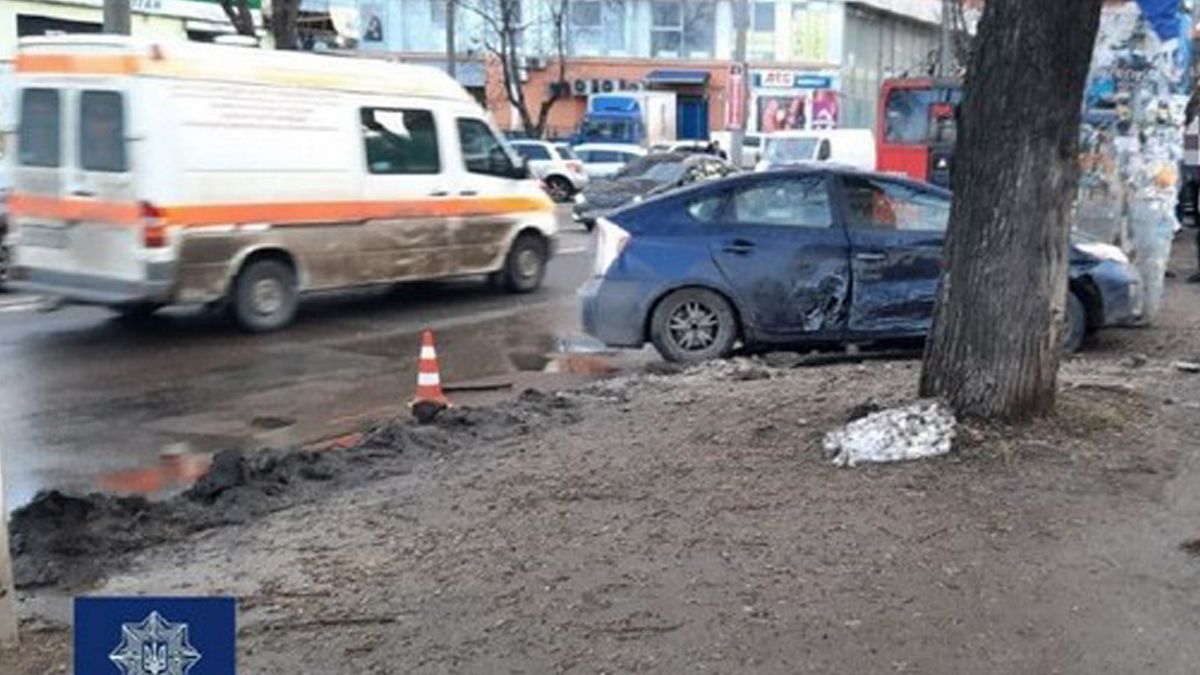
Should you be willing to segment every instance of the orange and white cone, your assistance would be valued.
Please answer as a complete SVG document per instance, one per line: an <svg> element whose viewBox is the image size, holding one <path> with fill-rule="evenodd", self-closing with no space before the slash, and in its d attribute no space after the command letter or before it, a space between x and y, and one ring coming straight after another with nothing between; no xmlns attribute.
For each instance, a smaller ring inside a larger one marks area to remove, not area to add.
<svg viewBox="0 0 1200 675"><path fill-rule="evenodd" d="M425 424L432 422L440 412L450 407L450 402L446 397L441 387L438 361L434 344L434 337L431 330L426 329L422 333L422 344L419 358L416 395L410 405L413 415L420 423Z"/></svg>

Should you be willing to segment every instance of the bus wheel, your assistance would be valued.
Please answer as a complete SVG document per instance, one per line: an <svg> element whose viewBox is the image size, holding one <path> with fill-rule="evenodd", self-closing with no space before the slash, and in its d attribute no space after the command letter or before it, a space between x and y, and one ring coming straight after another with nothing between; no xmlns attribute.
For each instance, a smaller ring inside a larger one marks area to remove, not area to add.
<svg viewBox="0 0 1200 675"><path fill-rule="evenodd" d="M231 311L236 322L243 329L250 332L266 332L284 327L294 319L298 305L298 294L296 276L291 266L277 259L263 258L249 262L240 272L235 282L232 296Z"/></svg>

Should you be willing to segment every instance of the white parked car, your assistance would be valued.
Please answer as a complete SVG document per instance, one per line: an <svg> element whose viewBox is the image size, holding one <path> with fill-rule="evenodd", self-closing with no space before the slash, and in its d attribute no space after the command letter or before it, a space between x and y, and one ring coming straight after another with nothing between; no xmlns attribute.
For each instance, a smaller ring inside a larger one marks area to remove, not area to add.
<svg viewBox="0 0 1200 675"><path fill-rule="evenodd" d="M574 148L575 153L583 163L585 172L590 179L605 178L610 178L615 175L628 163L647 154L645 149L635 145L623 144L590 143L580 145Z"/></svg>
<svg viewBox="0 0 1200 675"><path fill-rule="evenodd" d="M552 199L558 202L566 202L588 185L588 177L584 171L583 163L573 155L567 146L539 140L516 140L510 142L511 147L524 159L531 173L542 182Z"/></svg>

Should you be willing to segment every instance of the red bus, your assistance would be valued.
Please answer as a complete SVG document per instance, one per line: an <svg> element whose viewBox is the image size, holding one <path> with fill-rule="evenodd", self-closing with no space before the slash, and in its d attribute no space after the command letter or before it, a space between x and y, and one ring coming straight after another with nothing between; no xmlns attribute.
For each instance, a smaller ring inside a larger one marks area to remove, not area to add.
<svg viewBox="0 0 1200 675"><path fill-rule="evenodd" d="M960 81L953 79L919 78L886 79L882 84L879 102L877 140L877 162L879 171L903 174L915 179L949 188L953 146L955 138L955 108L962 100L962 86Z"/></svg>

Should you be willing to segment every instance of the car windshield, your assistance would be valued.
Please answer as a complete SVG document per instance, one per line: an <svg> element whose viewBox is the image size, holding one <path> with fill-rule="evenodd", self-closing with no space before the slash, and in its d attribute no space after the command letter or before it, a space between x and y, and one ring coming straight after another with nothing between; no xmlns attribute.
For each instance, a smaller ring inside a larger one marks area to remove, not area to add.
<svg viewBox="0 0 1200 675"><path fill-rule="evenodd" d="M763 156L769 163L784 163L804 161L809 161L815 158L819 140L815 138L776 138L767 140Z"/></svg>
<svg viewBox="0 0 1200 675"><path fill-rule="evenodd" d="M685 170L684 164L677 159L668 157L664 158L640 158L631 162L619 173L618 177L653 181L657 183L667 183L676 182L683 177Z"/></svg>
<svg viewBox="0 0 1200 675"><path fill-rule="evenodd" d="M621 142L634 138L634 128L632 122L616 120L587 120L582 124L581 131L582 137L593 141L610 141Z"/></svg>
<svg viewBox="0 0 1200 675"><path fill-rule="evenodd" d="M579 158L570 146L563 144L557 144L555 147L562 159L567 160L578 160Z"/></svg>

